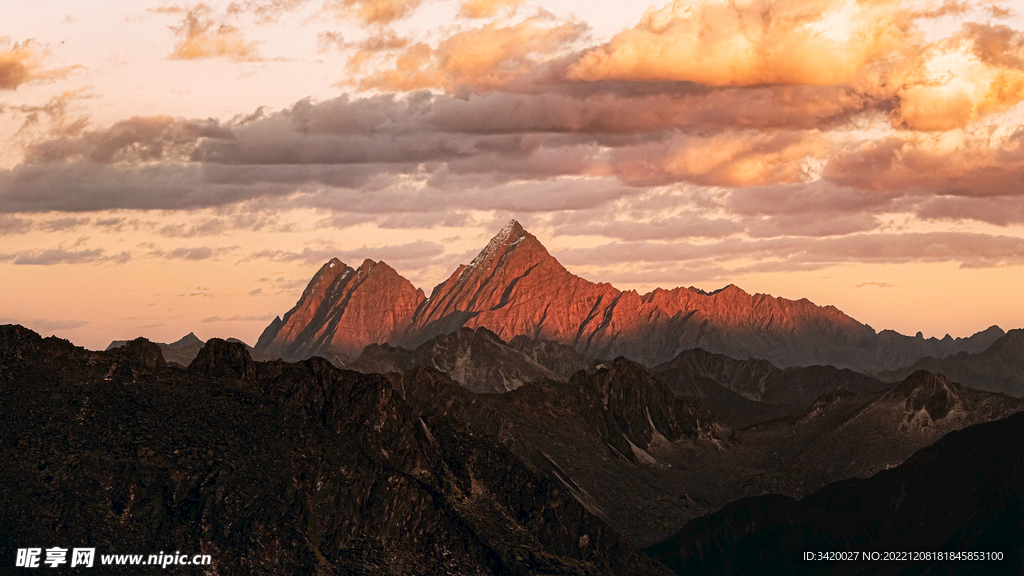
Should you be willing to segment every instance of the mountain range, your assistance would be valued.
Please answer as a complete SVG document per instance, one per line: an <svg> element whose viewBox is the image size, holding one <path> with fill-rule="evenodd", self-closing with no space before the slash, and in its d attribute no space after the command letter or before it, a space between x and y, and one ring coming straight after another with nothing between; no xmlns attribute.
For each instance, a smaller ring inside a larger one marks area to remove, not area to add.
<svg viewBox="0 0 1024 576"><path fill-rule="evenodd" d="M942 358L931 356L925 357L905 368L883 372L877 376L887 381L899 381L915 371L924 370L943 374L952 380L975 389L991 391L1019 397L1024 396L1024 330L1014 329L999 338L983 351L974 354L964 351Z"/></svg>
<svg viewBox="0 0 1024 576"><path fill-rule="evenodd" d="M254 361L243 344L210 338L187 367L165 362L161 348L141 338L104 352L92 352L17 326L0 326L0 464L0 557L10 559L27 541L47 546L86 541L105 554L177 550L212 554L218 574L406 575L411 574L496 575L513 574L644 575L706 573L790 573L804 571L797 554L810 545L847 550L871 545L956 550L997 547L1019 573L1023 549L1018 538L1022 511L1020 416L1024 400L962 387L922 370L883 391L856 385L833 386L799 416L732 431L705 407L676 395L646 367L623 357L589 367L564 380L538 379L500 394L472 392L435 368L417 365L382 375L339 369L323 359ZM728 362L711 358L693 364L727 384ZM499 344L497 336L480 329L459 331L459 342ZM895 566L821 566L821 573L870 573ZM133 574L137 567L108 567L107 574ZM746 391L746 380L733 378L731 386ZM970 426L995 419L987 429Z"/></svg>
<svg viewBox="0 0 1024 576"><path fill-rule="evenodd" d="M873 373L904 367L926 356L944 357L961 352L979 353L1005 333L996 326L964 339L907 337L889 330L878 332L831 306L818 306L805 299L795 301L763 294L749 294L733 285L711 292L693 288L657 289L644 295L577 277L561 265L536 238L514 220L508 223L469 264L460 266L427 296L385 263L366 260L356 269L334 259L321 266L292 310L274 319L262 334L254 348L292 361L320 355L341 366L352 361L370 344L384 344L411 349L431 339L464 328L486 328L506 342L520 335L567 345L589 359L611 359L622 355L651 367L670 361L684 350L698 348L740 359L762 358L780 367L827 365Z"/></svg>
<svg viewBox="0 0 1024 576"><path fill-rule="evenodd" d="M156 343L160 350L165 361L182 366L188 366L196 357L205 345L205 341L198 338L195 333L191 332L173 343ZM255 360L272 360L280 357L274 355L261 352L234 338L228 338L227 341L242 344ZM110 343L105 350L110 350L122 347L128 344L128 340L115 340Z"/></svg>

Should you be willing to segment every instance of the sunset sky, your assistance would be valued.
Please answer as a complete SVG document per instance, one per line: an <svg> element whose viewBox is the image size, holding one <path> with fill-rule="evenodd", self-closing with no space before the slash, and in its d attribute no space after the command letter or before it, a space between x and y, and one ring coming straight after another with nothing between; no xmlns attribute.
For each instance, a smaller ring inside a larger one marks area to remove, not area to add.
<svg viewBox="0 0 1024 576"><path fill-rule="evenodd" d="M192 330L201 338L235 336L252 344L271 319L291 308L315 270L333 256L355 267L366 258L385 261L427 292L473 256L510 218L519 219L570 272L625 289L690 286L711 290L733 283L747 291L834 305L875 329L962 337L995 324L1005 329L1024 327L1024 12L1020 1L771 0L689 1L641 6L619 1L437 0L244 0L182 4L133 0L45 0L7 5L0 31L0 323L15 323L92 348L139 336L169 343Z"/></svg>

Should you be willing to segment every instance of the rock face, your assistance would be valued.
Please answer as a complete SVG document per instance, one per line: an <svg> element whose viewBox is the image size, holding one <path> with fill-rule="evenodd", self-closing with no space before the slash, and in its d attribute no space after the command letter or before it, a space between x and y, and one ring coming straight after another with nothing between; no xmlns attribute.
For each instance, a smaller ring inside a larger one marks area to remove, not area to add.
<svg viewBox="0 0 1024 576"><path fill-rule="evenodd" d="M728 433L705 407L673 397L668 389L641 366L622 357L599 367L594 373L578 372L566 383L540 380L503 394L475 394L434 369L420 367L387 376L406 401L424 411L456 419L478 433L498 440L538 473L553 476L589 510L635 541L650 543L659 540L689 519L706 512L703 504L696 504L684 495L690 488L679 474L686 467L666 464L662 459L678 444L717 455L722 454Z"/></svg>
<svg viewBox="0 0 1024 576"><path fill-rule="evenodd" d="M964 350L983 349L1003 333L996 327L966 340L912 338L887 331L880 334L831 306L819 307L805 299L794 301L762 294L751 295L732 285L711 293L692 288L661 289L642 295L601 283L593 283L570 273L514 219L496 235L471 263L459 267L426 298L385 264L366 261L357 274L336 259L323 267L313 279L297 305L281 320L275 320L262 335L256 349L277 352L286 358L352 356L369 343L392 343L411 349L428 340L464 328L486 328L507 342L518 336L567 344L586 357L605 359L626 356L650 367L668 361L684 350L697 347L738 358L764 358L779 366L833 365L870 373L905 365L926 355L943 356Z"/></svg>
<svg viewBox="0 0 1024 576"><path fill-rule="evenodd" d="M385 263L365 260L358 269L354 269L333 258L317 272L297 303L283 318L275 318L259 338L256 349L277 354L288 360L302 359L317 355L333 360L349 360L358 355L366 345L377 343L395 343L404 340L414 314L424 299L423 293Z"/></svg>
<svg viewBox="0 0 1024 576"><path fill-rule="evenodd" d="M963 352L944 358L925 357L908 367L879 374L880 378L888 381L901 379L914 372L924 370L942 374L958 383L975 389L1001 393L1017 397L1024 397L1024 330L1011 330L994 342L987 349L974 354Z"/></svg>
<svg viewBox="0 0 1024 576"><path fill-rule="evenodd" d="M492 332L484 328L471 329L463 328L453 333L441 335L425 342L412 351L387 345L368 345L353 363L345 366L350 369L365 373L403 372L415 366L430 367L443 372L469 390L479 393L501 393L516 389L526 383L543 379L565 382L575 371L587 369L588 365L582 357L570 348L547 341L534 341L520 336L514 343L505 343Z"/></svg>
<svg viewBox="0 0 1024 576"><path fill-rule="evenodd" d="M139 339L112 351L90 352L55 338L44 339L20 326L0 326L0 400L5 416L0 422L0 558L9 567L21 546L95 546L98 574L138 574L138 566L101 566L102 554L156 554L159 550L212 556L205 573L224 575L495 575L515 574L660 576L667 573L584 505L556 478L527 464L508 449L453 419L420 410L381 376L339 370L318 357L296 364L252 361L241 344L210 340L187 370L164 365L157 346ZM171 566L170 574L200 573L195 567Z"/></svg>

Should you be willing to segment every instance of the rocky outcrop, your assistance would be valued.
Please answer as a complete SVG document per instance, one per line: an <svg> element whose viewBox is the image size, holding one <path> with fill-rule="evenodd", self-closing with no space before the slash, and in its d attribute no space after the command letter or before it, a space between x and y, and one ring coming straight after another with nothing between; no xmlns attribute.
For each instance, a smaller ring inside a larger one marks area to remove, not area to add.
<svg viewBox="0 0 1024 576"><path fill-rule="evenodd" d="M414 313L424 300L423 293L385 263L365 260L359 268L354 269L333 258L317 272L295 306L282 318L278 317L264 330L255 347L259 350L274 353L289 360L320 356L339 362L354 359L366 345L377 343L396 343L405 340Z"/></svg>
<svg viewBox="0 0 1024 576"><path fill-rule="evenodd" d="M962 352L945 358L925 357L908 367L879 374L880 378L889 381L899 380L916 371L923 370L941 374L958 383L975 389L1001 393L1017 397L1024 397L1024 330L1011 330L994 342L987 348L977 353Z"/></svg>
<svg viewBox="0 0 1024 576"><path fill-rule="evenodd" d="M658 289L642 295L634 291L621 291L606 283L592 283L569 272L528 232L514 219L467 265L460 266L426 298L385 264L366 261L357 273L335 259L318 272L296 306L282 319L275 319L262 335L256 349L275 352L289 359L317 355L342 359L352 357L369 343L388 343L412 349L431 339L464 328L486 328L506 342L520 336L560 343L591 359L625 356L651 367L670 360L683 351L697 347L738 358L765 358L780 367L830 365L871 373L907 364L926 355L941 357L964 350L983 349L1003 333L995 327L967 339L908 337L889 331L878 333L831 306L818 306L805 299L794 301L763 294L749 294L732 285L710 293L693 288Z"/></svg>
<svg viewBox="0 0 1024 576"><path fill-rule="evenodd" d="M189 370L210 377L247 379L253 377L256 372L256 366L244 345L237 342L229 342L221 339L213 338L208 341L189 365Z"/></svg>
<svg viewBox="0 0 1024 576"><path fill-rule="evenodd" d="M589 367L584 359L570 348L550 342L524 341L529 339L520 336L515 346L504 342L492 332L484 328L471 329L463 328L453 333L441 335L425 342L412 351L383 344L367 346L357 360L344 367L366 373L402 372L416 366L431 367L443 372L469 390L480 393L501 393L516 389L526 383L544 379L565 382L574 372Z"/></svg>

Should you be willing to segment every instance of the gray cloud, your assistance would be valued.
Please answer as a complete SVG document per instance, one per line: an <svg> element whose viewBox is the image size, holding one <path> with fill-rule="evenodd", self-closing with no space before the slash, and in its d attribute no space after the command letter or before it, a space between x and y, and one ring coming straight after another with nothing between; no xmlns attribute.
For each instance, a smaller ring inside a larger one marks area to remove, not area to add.
<svg viewBox="0 0 1024 576"><path fill-rule="evenodd" d="M38 228L50 232L64 231L87 225L92 221L88 218L82 218L66 217L57 219L43 221L38 223Z"/></svg>
<svg viewBox="0 0 1024 576"><path fill-rule="evenodd" d="M249 258L288 262L298 261L308 264L320 264L336 257L351 266L356 267L365 259L390 262L413 261L429 260L444 255L444 247L434 242L417 241L407 244L376 247L368 247L346 250L328 246L317 248L305 248L300 252L277 250L265 250L252 254Z"/></svg>
<svg viewBox="0 0 1024 576"><path fill-rule="evenodd" d="M784 93L767 88L681 91L675 83L660 91L632 93L597 82L586 92L559 91L553 84L535 92L472 94L464 98L418 92L402 99L389 94L355 99L345 96L317 103L306 99L283 111L232 122L142 116L118 122L106 129L44 141L31 146L23 164L0 173L0 212L81 211L110 209L177 210L224 206L259 198L282 198L297 192L321 195L320 205L330 207L332 195L345 204L357 192L360 206L345 209L383 214L394 208L396 197L407 212L427 212L424 201L484 210L540 211L584 208L638 190L621 182L651 183L637 177L635 163L668 156L690 145L704 145L709 135L736 130L737 123L747 131L775 118L781 132L752 145L750 153L772 153L799 142L801 131L865 106L864 99L833 88L786 88ZM727 177L719 173L664 169L662 165L655 180L712 183ZM432 194L403 186L410 179L429 184ZM571 179L582 176L604 178L582 184ZM189 234L189 228L167 233ZM447 200L455 191L463 195Z"/></svg>
<svg viewBox="0 0 1024 576"><path fill-rule="evenodd" d="M37 319L26 323L26 327L36 330L47 331L70 330L91 324L91 321L73 320L60 320Z"/></svg>
<svg viewBox="0 0 1024 576"><path fill-rule="evenodd" d="M262 315L236 315L225 318L214 316L208 317L200 320L201 323L224 322L266 322L272 320L277 315L273 314L266 314Z"/></svg>
<svg viewBox="0 0 1024 576"><path fill-rule="evenodd" d="M178 259L194 261L200 260L204 260L220 256L236 250L238 246L216 248L208 247L178 248L167 252L161 251L155 251L150 253L151 256L159 257L169 259Z"/></svg>
<svg viewBox="0 0 1024 576"><path fill-rule="evenodd" d="M0 214L0 236L11 234L23 234L31 230L32 224L30 220Z"/></svg>
<svg viewBox="0 0 1024 576"><path fill-rule="evenodd" d="M227 224L223 220L215 218L210 218L194 224L169 224L164 226L159 229L159 235L167 237L192 238L223 234L227 228Z"/></svg>
<svg viewBox="0 0 1024 576"><path fill-rule="evenodd" d="M38 265L75 264L106 262L118 264L123 264L131 258L131 254L127 251L114 255L106 255L103 249L68 250L61 248L56 249L36 250L28 250L9 253L0 253L0 261L9 261L16 265Z"/></svg>
<svg viewBox="0 0 1024 576"><path fill-rule="evenodd" d="M555 256L568 264L583 265L597 261L608 263L651 262L695 262L699 265L724 266L733 261L752 260L758 263L732 268L734 272L807 270L841 262L897 263L924 262L958 262L963 268L974 268L1024 264L1024 239L1006 236L961 232L934 232L930 233L881 233L819 238L777 238L758 240L731 238L709 244L638 242L623 242L588 248L564 250Z"/></svg>

